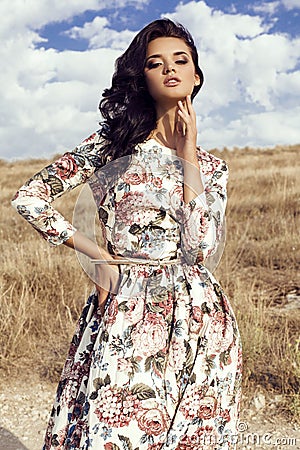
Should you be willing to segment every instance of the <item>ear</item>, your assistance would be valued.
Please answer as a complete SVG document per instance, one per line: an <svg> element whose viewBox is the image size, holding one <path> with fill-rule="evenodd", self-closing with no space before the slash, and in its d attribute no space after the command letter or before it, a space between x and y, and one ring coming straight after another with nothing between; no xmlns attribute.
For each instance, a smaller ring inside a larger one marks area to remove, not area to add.
<svg viewBox="0 0 300 450"><path fill-rule="evenodd" d="M200 78L198 74L196 73L195 72L194 79L194 84L195 86L199 86L200 84Z"/></svg>

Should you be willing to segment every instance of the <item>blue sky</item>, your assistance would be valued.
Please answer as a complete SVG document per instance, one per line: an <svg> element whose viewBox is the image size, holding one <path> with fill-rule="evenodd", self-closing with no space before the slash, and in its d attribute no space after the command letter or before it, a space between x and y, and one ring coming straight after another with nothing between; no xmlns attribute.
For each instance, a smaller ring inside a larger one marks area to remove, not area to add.
<svg viewBox="0 0 300 450"><path fill-rule="evenodd" d="M272 14L272 12L267 12L268 6L273 10L275 2L273 0L264 2L236 1L233 2L213 0L207 0L205 3L216 10L232 13L233 12L247 14L254 16L258 13L255 11L265 4L264 10L261 14L269 24L273 19L274 21L268 33L287 33L291 36L295 36L299 35L300 21L300 0L299 1L299 8L287 9L283 4L279 4ZM127 28L134 31L138 31L145 25L151 21L160 17L167 11L172 11L177 3L171 0L164 1L158 0L147 1L142 7L137 9L134 5L118 8L106 8L101 11L101 15L107 17L112 28L118 31L121 31ZM88 41L84 39L73 40L64 34L71 26L83 26L85 22L90 22L98 15L97 11L89 10L75 17L70 21L64 21L57 23L52 23L48 24L42 28L40 34L49 41L42 45L46 48L55 48L61 51L68 49L82 51L87 48ZM182 0L181 4L188 4L189 0Z"/></svg>
<svg viewBox="0 0 300 450"><path fill-rule="evenodd" d="M71 149L96 128L100 119L97 109L102 90L109 86L115 59L125 50L137 31L150 21L166 16L182 23L190 30L200 51L200 58L206 81L194 104L197 115L198 131L198 143L205 148L242 147L246 146L271 147L280 144L300 143L300 0L248 1L185 0L181 1L137 0L75 0L71 2L59 0L2 0L0 6L1 21L0 25L1 43L0 54L2 65L0 76L0 157L9 159L52 155Z"/></svg>

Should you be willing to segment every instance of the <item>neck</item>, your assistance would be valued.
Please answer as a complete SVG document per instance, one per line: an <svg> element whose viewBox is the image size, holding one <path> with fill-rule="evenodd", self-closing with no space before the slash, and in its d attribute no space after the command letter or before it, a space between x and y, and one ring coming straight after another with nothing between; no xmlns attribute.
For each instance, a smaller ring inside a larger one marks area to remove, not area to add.
<svg viewBox="0 0 300 450"><path fill-rule="evenodd" d="M174 148L175 142L175 136L174 136L177 118L177 112L178 108L176 103L176 105L168 108L158 107L157 110L157 126L153 131L153 135L161 142L165 145L169 147Z"/></svg>

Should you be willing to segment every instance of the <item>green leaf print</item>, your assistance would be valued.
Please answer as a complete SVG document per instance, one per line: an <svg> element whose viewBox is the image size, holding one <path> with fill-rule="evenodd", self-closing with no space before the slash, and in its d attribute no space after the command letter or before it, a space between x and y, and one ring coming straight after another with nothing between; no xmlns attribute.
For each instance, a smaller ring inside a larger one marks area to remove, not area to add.
<svg viewBox="0 0 300 450"><path fill-rule="evenodd" d="M123 301L125 302L121 302L118 306L118 310L122 312L127 312L129 309L127 305L127 301Z"/></svg>
<svg viewBox="0 0 300 450"><path fill-rule="evenodd" d="M142 383L137 383L139 384L134 385L131 389L132 394L135 394L139 400L145 400L151 398L155 398L155 392L153 389L146 385Z"/></svg>
<svg viewBox="0 0 300 450"><path fill-rule="evenodd" d="M113 443L109 442L106 444L110 444L110 450L121 450L119 446Z"/></svg>
<svg viewBox="0 0 300 450"><path fill-rule="evenodd" d="M100 220L105 224L107 224L108 217L108 213L104 208L100 207L98 210L98 215Z"/></svg>
<svg viewBox="0 0 300 450"><path fill-rule="evenodd" d="M142 229L140 225L136 224L133 224L129 229L129 233L130 233L134 235L136 234L140 234Z"/></svg>
<svg viewBox="0 0 300 450"><path fill-rule="evenodd" d="M156 289L152 289L151 291L151 295L153 300L153 302L158 303L166 301L168 298L168 291L166 287L160 286L162 287L156 287Z"/></svg>
<svg viewBox="0 0 300 450"><path fill-rule="evenodd" d="M182 320L180 319L181 320L177 320L174 327L174 332L177 337L181 336L182 334Z"/></svg>
<svg viewBox="0 0 300 450"><path fill-rule="evenodd" d="M89 399L91 400L95 400L98 396L98 391L94 391L90 394Z"/></svg>
<svg viewBox="0 0 300 450"><path fill-rule="evenodd" d="M155 220L151 221L151 225L160 225L162 223L166 216L166 212L162 210L160 210L156 216ZM164 199L163 198L162 196L160 200Z"/></svg>
<svg viewBox="0 0 300 450"><path fill-rule="evenodd" d="M206 199L208 206L212 205L215 201L215 199L213 195L209 193L206 193Z"/></svg>
<svg viewBox="0 0 300 450"><path fill-rule="evenodd" d="M28 184L33 180L42 179L43 181L47 181L49 177L49 173L47 169L48 168L45 168L40 171L40 172L33 176L34 177L30 179Z"/></svg>
<svg viewBox="0 0 300 450"><path fill-rule="evenodd" d="M51 190L51 194L54 195L58 194L62 192L63 192L63 185L62 181L58 178L54 176L49 176L47 183L50 186Z"/></svg>
<svg viewBox="0 0 300 450"><path fill-rule="evenodd" d="M145 363L145 371L149 371L151 369L152 361L155 358L152 356L150 356L146 358Z"/></svg>
<svg viewBox="0 0 300 450"><path fill-rule="evenodd" d="M111 379L109 375L107 374L104 379L104 385L108 385L111 384Z"/></svg>
<svg viewBox="0 0 300 450"><path fill-rule="evenodd" d="M149 312L158 313L162 312L164 309L164 308L158 305L155 305L147 304L147 309Z"/></svg>
<svg viewBox="0 0 300 450"><path fill-rule="evenodd" d="M194 358L192 350L190 344L186 341L184 341L184 343L186 350L186 357L185 368L188 369L192 367L193 366Z"/></svg>
<svg viewBox="0 0 300 450"><path fill-rule="evenodd" d="M161 373L163 372L164 368L165 357L162 353L158 352L156 356L154 356L152 363L153 364L153 368L157 371Z"/></svg>
<svg viewBox="0 0 300 450"><path fill-rule="evenodd" d="M230 348L225 351L221 353L220 354L220 362L224 364L225 365L226 365L230 364L231 360L230 355Z"/></svg>
<svg viewBox="0 0 300 450"><path fill-rule="evenodd" d="M201 305L201 309L204 314L209 314L211 311L212 310L208 307L206 302L205 302Z"/></svg>
<svg viewBox="0 0 300 450"><path fill-rule="evenodd" d="M131 357L130 360L132 367L132 371L130 375L132 377L135 375L133 374L141 371L139 361L140 358L139 357L133 358L135 357Z"/></svg>
<svg viewBox="0 0 300 450"><path fill-rule="evenodd" d="M224 174L220 171L216 171L215 170L214 177L218 179L222 177L223 175Z"/></svg>
<svg viewBox="0 0 300 450"><path fill-rule="evenodd" d="M86 162L86 158L83 156L82 156L78 153L76 153L76 164L80 167L84 167ZM84 151L83 150L91 148L91 145L87 145L89 146L85 146L80 150Z"/></svg>
<svg viewBox="0 0 300 450"><path fill-rule="evenodd" d="M122 441L122 446L124 450L133 450L133 448L129 438L125 436L120 435L118 434L119 439Z"/></svg>
<svg viewBox="0 0 300 450"><path fill-rule="evenodd" d="M108 342L108 340L109 336L107 331L103 331L101 334L101 341Z"/></svg>
<svg viewBox="0 0 300 450"><path fill-rule="evenodd" d="M211 357L206 357L206 363L207 367L205 371L205 372L207 375L210 374L212 368L213 369L215 366L214 358L213 356Z"/></svg>

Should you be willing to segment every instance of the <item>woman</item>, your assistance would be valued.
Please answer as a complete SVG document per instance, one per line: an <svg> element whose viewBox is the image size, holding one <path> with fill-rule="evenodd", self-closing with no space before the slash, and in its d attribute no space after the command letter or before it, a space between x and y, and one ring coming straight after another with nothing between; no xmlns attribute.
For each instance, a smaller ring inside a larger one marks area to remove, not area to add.
<svg viewBox="0 0 300 450"><path fill-rule="evenodd" d="M60 381L44 445L44 450L63 449L174 449L233 448L236 440L241 378L241 353L240 338L235 318L227 298L205 264L216 251L221 238L226 198L227 164L196 146L196 116L191 102L204 81L193 39L184 27L167 19L151 22L134 39L127 50L117 61L111 88L104 91L100 109L104 120L100 129L72 151L66 154L30 179L16 194L12 205L54 246L63 243L96 261L96 288L89 298L81 316ZM64 219L50 204L55 198L87 180L91 184L104 232L105 246L100 247ZM112 164L122 161L116 174ZM100 171L104 167L111 170L105 175Z"/></svg>

